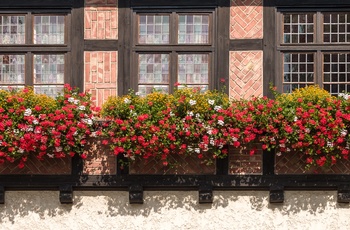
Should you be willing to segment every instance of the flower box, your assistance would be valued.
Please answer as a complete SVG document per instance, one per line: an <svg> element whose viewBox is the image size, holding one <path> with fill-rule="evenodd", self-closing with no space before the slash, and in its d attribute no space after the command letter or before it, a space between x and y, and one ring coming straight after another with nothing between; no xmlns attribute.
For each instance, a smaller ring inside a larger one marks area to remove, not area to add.
<svg viewBox="0 0 350 230"><path fill-rule="evenodd" d="M97 137L91 137L87 139L87 142L84 147L84 154L88 157L84 160L83 173L85 175L111 175L116 174L116 157L110 149L110 147L102 144L103 138Z"/></svg>
<svg viewBox="0 0 350 230"><path fill-rule="evenodd" d="M262 152L261 143L255 143L253 144L248 145L250 146L245 146L238 148L230 147L229 150L229 174L240 175L250 174L257 175L261 175L262 173ZM252 156L250 153L250 149L251 151L254 147L256 150Z"/></svg>
<svg viewBox="0 0 350 230"><path fill-rule="evenodd" d="M341 160L337 161L334 165L328 166L319 167L315 166L307 167L305 158L305 154L297 152L290 152L286 153L275 155L275 173L280 175L285 174L350 174L350 160Z"/></svg>
<svg viewBox="0 0 350 230"><path fill-rule="evenodd" d="M205 174L209 174L213 175L216 171L216 167L215 160L209 158L209 154L203 154L203 158L201 159L194 155L169 154L167 160L168 160L166 165L162 160L155 158L151 158L147 159L137 158L133 161L130 162L129 169L129 174L152 174L156 175L165 174L170 175L175 174L182 175Z"/></svg>
<svg viewBox="0 0 350 230"><path fill-rule="evenodd" d="M63 158L50 158L44 155L43 160L39 160L35 155L29 155L25 163L25 167L21 168L18 168L19 160L12 163L7 161L0 165L0 175L9 174L14 175L18 174L37 175L67 175L71 174L72 166L72 161L71 157L67 156Z"/></svg>

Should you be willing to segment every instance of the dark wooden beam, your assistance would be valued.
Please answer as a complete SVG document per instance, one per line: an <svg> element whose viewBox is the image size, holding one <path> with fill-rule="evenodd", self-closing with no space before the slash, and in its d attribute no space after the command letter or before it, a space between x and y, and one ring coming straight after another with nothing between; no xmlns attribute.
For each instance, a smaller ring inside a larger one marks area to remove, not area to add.
<svg viewBox="0 0 350 230"><path fill-rule="evenodd" d="M118 40L84 40L84 51L117 51L118 49Z"/></svg>
<svg viewBox="0 0 350 230"><path fill-rule="evenodd" d="M263 39L233 39L235 40L230 40L230 42L229 47L230 51L244 51L259 50L263 50Z"/></svg>

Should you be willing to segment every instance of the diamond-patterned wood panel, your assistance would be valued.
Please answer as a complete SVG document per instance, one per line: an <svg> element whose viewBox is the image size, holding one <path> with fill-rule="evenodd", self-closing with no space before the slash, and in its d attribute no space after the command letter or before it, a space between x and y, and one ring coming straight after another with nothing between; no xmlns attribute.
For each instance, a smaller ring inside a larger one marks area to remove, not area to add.
<svg viewBox="0 0 350 230"><path fill-rule="evenodd" d="M254 39L263 37L263 11L262 0L231 0L230 19L230 39Z"/></svg>
<svg viewBox="0 0 350 230"><path fill-rule="evenodd" d="M243 175L248 174L262 174L262 151L261 144L252 144L252 145L239 148L230 147L229 150L229 174ZM252 148L256 148L256 151L254 155L250 155L250 151Z"/></svg>
<svg viewBox="0 0 350 230"><path fill-rule="evenodd" d="M229 86L230 90L229 92L231 98L238 99L243 98L248 99L254 96L261 96L263 91L263 79L262 81L263 73L262 75L263 67L263 51L236 51L234 52L230 52L230 79Z"/></svg>
<svg viewBox="0 0 350 230"><path fill-rule="evenodd" d="M175 154L170 154L168 157L168 165L163 165L163 161L155 158L147 159L138 158L130 163L129 172L131 174L177 174L181 175L184 174L215 174L216 169L216 165L214 160L209 158L205 154L201 160L196 156L190 156ZM210 159L211 163L208 162L208 159Z"/></svg>
<svg viewBox="0 0 350 230"><path fill-rule="evenodd" d="M305 165L306 167L305 160L302 153L290 152L279 155L276 155L275 160L275 174L350 174L350 160L340 160L334 165L330 167L312 167L306 170Z"/></svg>
<svg viewBox="0 0 350 230"><path fill-rule="evenodd" d="M113 152L108 145L103 145L102 142L103 139L99 138L90 138L85 146L85 153L87 157L84 161L83 174L94 175L105 175L116 174L116 157Z"/></svg>
<svg viewBox="0 0 350 230"><path fill-rule="evenodd" d="M59 158L60 159L54 158L50 158L45 155L44 160L39 160L35 155L30 155L25 163L25 167L21 169L18 166L19 160L13 163L7 162L0 164L0 174L8 174L15 175L13 174L42 175L64 175L71 174L71 168L72 166L71 161L72 163L71 157Z"/></svg>

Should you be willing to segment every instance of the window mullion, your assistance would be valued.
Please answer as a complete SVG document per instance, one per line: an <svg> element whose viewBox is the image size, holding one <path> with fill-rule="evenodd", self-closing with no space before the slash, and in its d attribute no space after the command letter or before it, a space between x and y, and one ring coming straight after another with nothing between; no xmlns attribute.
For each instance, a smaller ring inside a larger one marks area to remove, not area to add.
<svg viewBox="0 0 350 230"><path fill-rule="evenodd" d="M26 33L25 39L25 43L28 44L33 44L33 16L30 11L26 16L25 35Z"/></svg>
<svg viewBox="0 0 350 230"><path fill-rule="evenodd" d="M25 56L25 85L33 86L34 71L32 70L34 69L33 66L34 62L33 61L33 54L32 52L28 52Z"/></svg>
<svg viewBox="0 0 350 230"><path fill-rule="evenodd" d="M174 86L178 81L178 75L177 77L178 69L178 61L177 52L173 51L172 51L170 55L170 71L169 88L169 92L172 93L174 92Z"/></svg>
<svg viewBox="0 0 350 230"><path fill-rule="evenodd" d="M170 16L170 20L169 25L170 26L169 30L170 34L170 44L172 45L177 44L178 28L178 19L177 14L176 12L172 12Z"/></svg>
<svg viewBox="0 0 350 230"><path fill-rule="evenodd" d="M316 17L315 24L316 22L316 43L318 44L322 44L323 42L323 37L322 39L323 31L323 27L322 29L323 23L322 14L321 12L317 12Z"/></svg>

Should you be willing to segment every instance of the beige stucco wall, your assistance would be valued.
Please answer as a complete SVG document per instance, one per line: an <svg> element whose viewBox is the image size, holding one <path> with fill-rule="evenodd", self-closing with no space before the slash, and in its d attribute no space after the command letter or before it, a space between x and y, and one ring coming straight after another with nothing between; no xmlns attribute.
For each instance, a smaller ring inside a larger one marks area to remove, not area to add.
<svg viewBox="0 0 350 230"><path fill-rule="evenodd" d="M129 205L127 192L111 191L106 192L96 191L74 191L74 205L61 205L58 201L58 192L52 191L8 191L5 198L7 203L0 206L0 229L46 229L85 229L209 229L318 229L350 229L350 204L337 204L335 191L285 191L285 204L269 204L267 191L214 191L214 204L197 204L198 196L196 191L183 192L179 191L160 192L154 191L145 191L145 201L143 205Z"/></svg>

